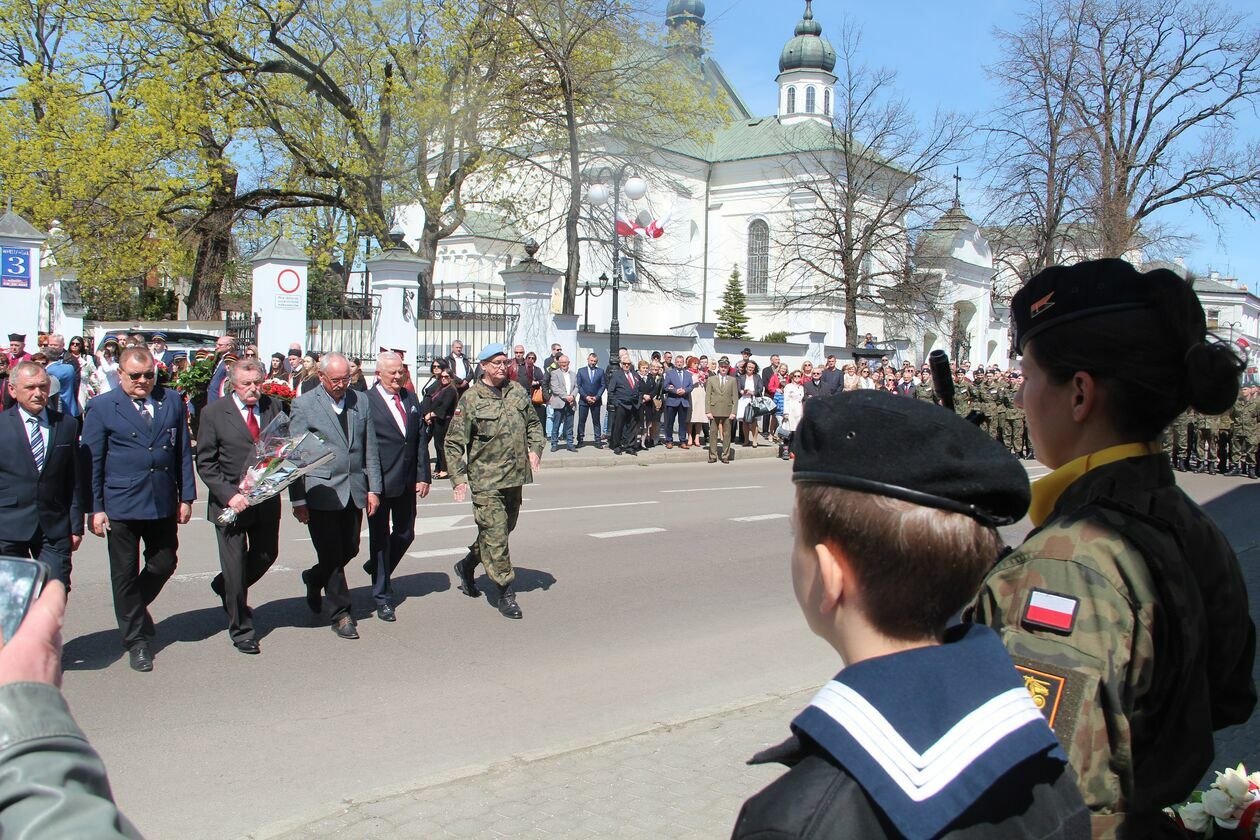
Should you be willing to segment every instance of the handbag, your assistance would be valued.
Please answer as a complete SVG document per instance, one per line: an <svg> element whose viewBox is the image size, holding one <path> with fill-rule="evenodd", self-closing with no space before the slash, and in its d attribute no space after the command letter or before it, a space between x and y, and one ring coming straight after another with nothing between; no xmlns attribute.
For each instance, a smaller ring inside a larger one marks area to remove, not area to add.
<svg viewBox="0 0 1260 840"><path fill-rule="evenodd" d="M663 406L663 397L654 397L652 400L654 406L657 411L662 410Z"/></svg>
<svg viewBox="0 0 1260 840"><path fill-rule="evenodd" d="M754 417L758 417L776 413L776 405L774 399L770 397L761 396L752 398L749 405L753 412Z"/></svg>
<svg viewBox="0 0 1260 840"><path fill-rule="evenodd" d="M542 387L538 386L532 390L531 397L531 402L535 405L540 405L544 403L544 397Z"/></svg>

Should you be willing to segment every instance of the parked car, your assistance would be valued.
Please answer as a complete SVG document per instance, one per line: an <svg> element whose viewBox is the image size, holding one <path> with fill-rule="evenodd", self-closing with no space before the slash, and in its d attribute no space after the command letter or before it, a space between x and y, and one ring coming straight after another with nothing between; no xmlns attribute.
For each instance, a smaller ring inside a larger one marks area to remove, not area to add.
<svg viewBox="0 0 1260 840"><path fill-rule="evenodd" d="M173 351L186 353L191 359L197 351L203 349L214 351L216 341L219 336L212 334L179 330L160 330L165 335L168 348ZM136 334L144 336L146 343L150 341L153 334L159 330L112 330L102 335L97 345L98 352L106 339L112 336L116 337L121 341L125 341L126 336Z"/></svg>

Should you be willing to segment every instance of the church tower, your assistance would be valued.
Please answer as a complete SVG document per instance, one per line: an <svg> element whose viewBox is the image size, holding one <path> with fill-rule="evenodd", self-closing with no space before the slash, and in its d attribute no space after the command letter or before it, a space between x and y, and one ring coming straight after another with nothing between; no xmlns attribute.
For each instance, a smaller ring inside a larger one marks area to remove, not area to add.
<svg viewBox="0 0 1260 840"><path fill-rule="evenodd" d="M670 49L682 52L694 59L701 59L705 52L704 47L703 32L705 25L705 3L700 0L670 0L666 12L666 21L669 32Z"/></svg>
<svg viewBox="0 0 1260 840"><path fill-rule="evenodd" d="M780 88L779 95L778 118L784 125L809 120L830 123L834 109L833 90L837 78L833 73L837 60L835 49L822 36L822 26L814 19L811 0L806 0L804 16L795 27L795 36L785 46L780 58L777 81Z"/></svg>

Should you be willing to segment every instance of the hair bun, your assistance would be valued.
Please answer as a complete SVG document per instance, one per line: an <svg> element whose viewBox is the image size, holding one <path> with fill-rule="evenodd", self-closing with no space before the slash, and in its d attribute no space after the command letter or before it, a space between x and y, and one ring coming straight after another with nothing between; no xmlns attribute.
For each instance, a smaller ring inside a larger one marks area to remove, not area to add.
<svg viewBox="0 0 1260 840"><path fill-rule="evenodd" d="M1198 342L1190 347L1185 357L1186 386L1190 404L1193 409L1205 415L1219 415L1230 409L1236 401L1239 393L1241 375L1246 366L1230 345L1219 341L1210 343Z"/></svg>

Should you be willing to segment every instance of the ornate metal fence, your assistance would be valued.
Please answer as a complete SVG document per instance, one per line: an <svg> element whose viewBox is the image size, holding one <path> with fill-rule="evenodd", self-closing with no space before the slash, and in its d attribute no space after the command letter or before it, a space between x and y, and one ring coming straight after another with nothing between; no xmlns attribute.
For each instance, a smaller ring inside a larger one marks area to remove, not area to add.
<svg viewBox="0 0 1260 840"><path fill-rule="evenodd" d="M508 342L514 334L519 317L519 305L503 301L460 301L439 297L428 307L419 309L417 323L417 345L416 356L418 365L426 365L435 359L449 355L451 343L457 340L463 342L467 357L473 357L487 344Z"/></svg>
<svg viewBox="0 0 1260 840"><path fill-rule="evenodd" d="M322 303L319 314L325 317L309 319L307 349L320 353L336 351L348 356L366 359L374 358L378 349L372 343L380 315L380 296L376 294L347 294L338 300Z"/></svg>
<svg viewBox="0 0 1260 840"><path fill-rule="evenodd" d="M225 333L237 339L238 344L242 349L248 345L257 343L257 330L259 317L250 312L226 311Z"/></svg>

